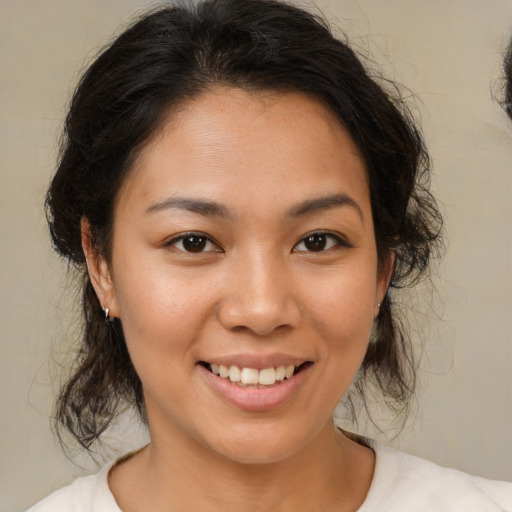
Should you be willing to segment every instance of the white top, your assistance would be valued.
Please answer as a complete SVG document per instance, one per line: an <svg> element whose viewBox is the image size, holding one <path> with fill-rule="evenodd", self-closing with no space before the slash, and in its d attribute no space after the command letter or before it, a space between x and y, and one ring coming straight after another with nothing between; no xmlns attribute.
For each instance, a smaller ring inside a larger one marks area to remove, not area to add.
<svg viewBox="0 0 512 512"><path fill-rule="evenodd" d="M489 480L472 476L457 470L442 467L430 462L381 445L373 441L367 441L376 454L376 467L367 499L357 512L512 512L512 483ZM112 462L101 469L97 474L77 479L70 485L55 492L31 508L26 512L122 512L108 486L107 479Z"/></svg>

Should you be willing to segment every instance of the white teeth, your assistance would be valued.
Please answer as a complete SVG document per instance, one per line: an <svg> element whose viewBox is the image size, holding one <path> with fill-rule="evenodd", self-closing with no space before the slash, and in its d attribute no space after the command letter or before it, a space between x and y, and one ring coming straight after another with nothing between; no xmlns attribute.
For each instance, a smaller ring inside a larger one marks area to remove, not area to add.
<svg viewBox="0 0 512 512"><path fill-rule="evenodd" d="M250 384L255 385L259 383L259 373L257 369L249 368L243 368L241 372L241 379L240 379L242 383L247 385Z"/></svg>
<svg viewBox="0 0 512 512"><path fill-rule="evenodd" d="M239 382L241 379L241 371L238 366L230 366L229 369L229 378L231 382Z"/></svg>
<svg viewBox="0 0 512 512"><path fill-rule="evenodd" d="M271 367L272 368L268 368L260 370L259 375L259 384L266 385L274 385L276 381L276 373L275 369Z"/></svg>
<svg viewBox="0 0 512 512"><path fill-rule="evenodd" d="M274 385L278 382L291 378L294 374L296 366L292 365L287 366L271 367L259 370L245 367L241 369L237 365L230 366L211 364L210 368L213 373L225 379L229 378L231 382L236 383L241 386L270 386Z"/></svg>

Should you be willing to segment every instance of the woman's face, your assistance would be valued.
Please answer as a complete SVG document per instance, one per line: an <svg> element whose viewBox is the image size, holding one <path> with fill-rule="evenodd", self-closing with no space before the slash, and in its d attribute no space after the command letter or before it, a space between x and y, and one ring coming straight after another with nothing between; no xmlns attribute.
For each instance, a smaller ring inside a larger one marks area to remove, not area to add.
<svg viewBox="0 0 512 512"><path fill-rule="evenodd" d="M331 413L358 371L367 348L372 323L387 286L386 276L379 275L367 175L363 162L343 126L318 102L298 93L250 93L233 87L207 92L178 110L137 159L120 192L115 209L110 277L100 276L99 296L121 320L129 352L143 385L153 445L168 441L241 462L269 462L283 459L324 436L331 427Z"/></svg>

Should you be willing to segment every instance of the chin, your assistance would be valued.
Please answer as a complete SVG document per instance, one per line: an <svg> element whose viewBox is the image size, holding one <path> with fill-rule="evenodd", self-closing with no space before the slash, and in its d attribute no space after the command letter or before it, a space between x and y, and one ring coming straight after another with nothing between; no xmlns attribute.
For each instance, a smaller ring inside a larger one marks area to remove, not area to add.
<svg viewBox="0 0 512 512"><path fill-rule="evenodd" d="M298 452L310 441L312 436L307 435L307 429L300 430L296 424L293 428L287 428L283 426L269 425L264 426L260 425L253 428L246 428L242 427L232 430L227 438L222 435L223 439L210 439L209 447L219 455L235 463L246 465L262 465L275 464L289 459Z"/></svg>

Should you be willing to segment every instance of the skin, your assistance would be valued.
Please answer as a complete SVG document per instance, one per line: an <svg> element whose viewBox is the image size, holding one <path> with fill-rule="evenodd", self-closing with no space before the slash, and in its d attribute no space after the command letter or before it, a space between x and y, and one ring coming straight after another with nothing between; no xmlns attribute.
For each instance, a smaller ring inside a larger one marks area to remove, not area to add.
<svg viewBox="0 0 512 512"><path fill-rule="evenodd" d="M208 91L175 111L139 155L118 196L115 206L111 260L109 264L91 249L86 220L83 224L83 243L92 280L101 303L109 306L111 314L121 319L130 356L143 384L152 444L110 472L109 485L123 511L198 510L206 511L357 510L368 492L374 468L374 452L342 435L333 425L332 412L354 378L365 355L373 321L387 289L393 256L379 272L366 169L359 153L341 124L319 102L299 93L252 93L232 87ZM214 387L200 361L235 364L238 359L270 362L284 357L311 362L284 403L261 410L246 410L232 403ZM202 252L190 252L179 237L190 232L208 237ZM318 251L304 241L311 233L327 232ZM197 199L209 204L198 208Z"/></svg>

